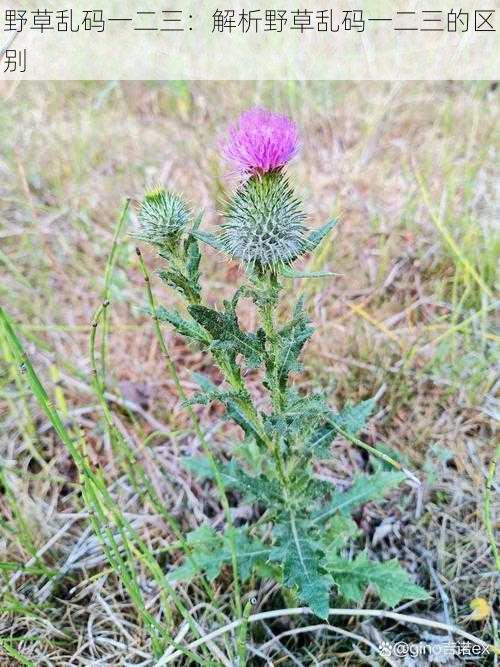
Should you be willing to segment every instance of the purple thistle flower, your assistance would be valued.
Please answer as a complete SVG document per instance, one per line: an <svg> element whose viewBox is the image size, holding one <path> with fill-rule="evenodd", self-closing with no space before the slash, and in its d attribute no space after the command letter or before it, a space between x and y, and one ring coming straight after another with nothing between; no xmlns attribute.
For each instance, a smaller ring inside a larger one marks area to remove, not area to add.
<svg viewBox="0 0 500 667"><path fill-rule="evenodd" d="M233 167L236 174L243 178L257 174L263 174L283 167L297 154L299 146L298 132L296 124L286 116L274 113L262 108L253 108L243 113L235 124L229 128L229 138L223 146L223 154L225 158Z"/></svg>

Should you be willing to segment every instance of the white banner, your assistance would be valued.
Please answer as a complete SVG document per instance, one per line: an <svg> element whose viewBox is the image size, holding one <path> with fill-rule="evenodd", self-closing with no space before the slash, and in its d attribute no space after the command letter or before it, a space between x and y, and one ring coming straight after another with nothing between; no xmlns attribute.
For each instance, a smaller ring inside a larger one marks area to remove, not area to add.
<svg viewBox="0 0 500 667"><path fill-rule="evenodd" d="M64 1L7 2L0 0L0 78L38 80L65 79L218 79L300 79L389 80L496 79L500 76L498 38L500 15L498 0L480 0L457 3L449 0L426 0L422 2L353 1L249 0L245 2L227 2L223 0L180 1L126 0L122 2L77 0L68 5Z"/></svg>

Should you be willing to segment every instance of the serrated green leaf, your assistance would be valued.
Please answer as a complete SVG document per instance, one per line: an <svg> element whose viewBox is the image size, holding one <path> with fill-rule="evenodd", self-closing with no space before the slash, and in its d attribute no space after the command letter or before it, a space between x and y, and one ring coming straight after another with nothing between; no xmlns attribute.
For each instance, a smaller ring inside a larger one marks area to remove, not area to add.
<svg viewBox="0 0 500 667"><path fill-rule="evenodd" d="M271 560L282 562L284 585L290 588L296 588L301 601L309 605L315 614L321 618L328 619L329 611L329 594L331 585L333 581L331 576L326 572L324 564L325 555L319 544L308 535L306 525L297 520L294 516L290 515L285 523L281 523L276 526L277 543L271 554Z"/></svg>
<svg viewBox="0 0 500 667"><path fill-rule="evenodd" d="M398 486L405 478L404 473L380 470L372 475L362 475L357 477L350 489L344 492L336 491L333 494L330 502L314 514L312 524L319 525L338 512L345 515L351 514L354 509L367 502L377 500L383 497L386 491L391 488Z"/></svg>
<svg viewBox="0 0 500 667"><path fill-rule="evenodd" d="M197 372L193 372L191 376L194 381L199 385L202 390L207 392L212 391L217 389L217 385L206 375L202 373Z"/></svg>
<svg viewBox="0 0 500 667"><path fill-rule="evenodd" d="M219 539L219 536L211 526L207 524L204 524L186 534L186 540L191 546L196 547L203 544L206 548L209 545L216 546Z"/></svg>
<svg viewBox="0 0 500 667"><path fill-rule="evenodd" d="M234 455L247 464L250 469L250 474L258 474L262 471L265 460L267 460L267 455L260 449L255 437L251 435L244 438L245 439L234 448Z"/></svg>
<svg viewBox="0 0 500 667"><path fill-rule="evenodd" d="M178 332L185 336L206 344L210 343L210 340L205 330L196 322L185 320L176 310L169 310L160 305L155 311L159 321L170 323Z"/></svg>
<svg viewBox="0 0 500 667"><path fill-rule="evenodd" d="M250 420L242 407L235 401L229 401L225 403L227 412L226 413L226 419L231 419L242 428L246 436L254 436L258 442L261 442L261 436L259 432L256 428L253 421Z"/></svg>
<svg viewBox="0 0 500 667"><path fill-rule="evenodd" d="M261 339L258 335L244 332L240 329L236 315L232 308L228 308L227 312L223 313L201 305L194 305L189 307L189 311L193 318L211 334L217 347L233 355L240 353L244 356L248 366L252 368L258 367L262 362L263 348Z"/></svg>
<svg viewBox="0 0 500 667"><path fill-rule="evenodd" d="M208 405L214 401L219 401L226 404L240 398L240 395L235 392L216 389L217 390L206 392L200 392L194 395L182 403L183 406L196 405Z"/></svg>
<svg viewBox="0 0 500 667"><path fill-rule="evenodd" d="M241 469L235 461L231 461L230 463L224 466L222 471L224 482L244 495L245 499L250 502L258 502L269 508L274 507L281 507L283 502L281 488L276 480L267 478L265 475L251 476Z"/></svg>
<svg viewBox="0 0 500 667"><path fill-rule="evenodd" d="M181 457L180 461L182 466L201 480L214 478L214 473L211 465L209 461L206 457Z"/></svg>
<svg viewBox="0 0 500 667"><path fill-rule="evenodd" d="M325 408L323 416L327 415L327 422L320 425L313 434L308 443L308 449L320 458L330 458L331 453L330 448L338 432L338 427L356 437L362 431L374 409L375 403L374 399L368 399L356 405L350 405L343 407L345 408L336 414Z"/></svg>
<svg viewBox="0 0 500 667"><path fill-rule="evenodd" d="M228 533L222 535L217 533L207 526L202 526L187 535L187 540L191 553L187 555L183 564L177 567L168 574L168 579L171 583L178 582L187 583L198 575L205 574L209 581L214 581L220 573L222 567L231 563L232 559L232 551L230 537ZM238 571L243 581L247 579L258 562L266 562L269 556L270 549L262 544L259 540L249 537L245 528L232 529L234 538Z"/></svg>
<svg viewBox="0 0 500 667"><path fill-rule="evenodd" d="M199 385L203 392L192 400L201 400L204 402L207 400L219 400L225 405L226 409L225 419L231 419L243 429L247 437L254 437L259 439L259 434L256 430L254 425L247 417L244 409L241 404L245 403L236 392L220 390L208 377L200 373L193 373L192 377Z"/></svg>
<svg viewBox="0 0 500 667"><path fill-rule="evenodd" d="M338 219L331 219L324 225L318 229L313 231L309 236L307 240L307 246L309 251L314 251L322 241L338 223Z"/></svg>
<svg viewBox="0 0 500 667"><path fill-rule="evenodd" d="M300 435L303 442L312 434L319 423L324 418L325 412L328 408L324 396L320 394L314 394L306 397L300 397L289 404L285 414L288 424L288 430L290 435Z"/></svg>
<svg viewBox="0 0 500 667"><path fill-rule="evenodd" d="M355 436L359 435L365 426L374 409L376 403L374 399L369 399L354 405L346 405L339 413L332 415L331 420L335 426L337 425L344 430Z"/></svg>
<svg viewBox="0 0 500 667"><path fill-rule="evenodd" d="M194 235L192 234L198 230L203 219L204 211L205 210L199 210L197 214L195 216L189 233L192 237Z"/></svg>
<svg viewBox="0 0 500 667"><path fill-rule="evenodd" d="M277 436L290 442L294 442L296 451L303 451L303 444L309 440L320 422L324 419L325 412L328 408L323 396L319 394L305 397L296 396L289 392L288 393L290 397L288 401L286 410L280 414L272 414L264 417L266 430L270 437ZM306 448L307 453L310 450Z"/></svg>
<svg viewBox="0 0 500 667"><path fill-rule="evenodd" d="M322 532L322 541L325 545L325 551L330 554L334 554L346 545L349 539L354 538L360 531L355 521L348 516L337 514L332 517L328 524L328 528Z"/></svg>
<svg viewBox="0 0 500 667"><path fill-rule="evenodd" d="M199 274L195 271L194 275L185 276L181 271L175 270L161 270L157 272L159 276L164 282L178 291L190 301L199 297L200 293L200 288L198 282Z"/></svg>
<svg viewBox="0 0 500 667"><path fill-rule="evenodd" d="M191 234L187 240L185 245L187 274L191 285L195 285L199 294L200 290L198 282L200 276L199 267L201 259L201 255L197 241Z"/></svg>
<svg viewBox="0 0 500 667"><path fill-rule="evenodd" d="M290 477L290 483L293 488L293 494L289 502L298 512L302 511L306 506L310 511L312 502L320 499L324 499L331 491L333 485L329 482L316 478L310 467L305 464L296 467Z"/></svg>
<svg viewBox="0 0 500 667"><path fill-rule="evenodd" d="M277 377L281 385L284 387L290 373L300 371L301 367L298 361L301 352L304 345L314 332L313 328L309 326L310 321L304 309L302 296L298 301L294 309L293 318L291 322L279 332L280 347L278 357L275 361L277 372Z"/></svg>
<svg viewBox="0 0 500 667"><path fill-rule="evenodd" d="M249 537L244 528L239 529L235 529L235 540L237 559L238 572L244 582L251 576L253 570L258 562L263 564L269 559L270 548L265 546L257 539ZM230 553L229 542L229 538L226 538L227 548Z"/></svg>
<svg viewBox="0 0 500 667"><path fill-rule="evenodd" d="M330 277L341 275L336 273L327 271L301 272L295 270L287 266L280 267L281 274L286 278L297 279L321 278Z"/></svg>
<svg viewBox="0 0 500 667"><path fill-rule="evenodd" d="M218 575L226 559L225 555L221 549L221 538L211 527L204 525L187 534L186 539L190 549L190 553L186 555L185 562L170 572L167 577L171 583L182 583L191 581L194 577L205 572L210 581L214 580Z"/></svg>
<svg viewBox="0 0 500 667"><path fill-rule="evenodd" d="M335 428L329 424L323 424L317 428L308 442L307 448L319 459L329 459L331 456L330 448L337 434L337 432Z"/></svg>
<svg viewBox="0 0 500 667"><path fill-rule="evenodd" d="M356 602L360 602L367 586L372 585L376 590L382 602L392 608L405 599L417 600L426 599L430 596L426 591L411 581L408 575L396 560L389 561L382 563L369 560L367 554L363 552L352 561L336 558L329 560L328 567L339 590L345 597Z"/></svg>
<svg viewBox="0 0 500 667"><path fill-rule="evenodd" d="M191 235L195 238L203 242L218 251L223 251L224 247L221 241L218 237L211 233L202 231L197 229L191 231Z"/></svg>
<svg viewBox="0 0 500 667"><path fill-rule="evenodd" d="M198 575L202 573L203 569L200 563L193 558L186 559L186 560L183 564L176 567L168 573L167 577L168 583L187 583L193 580Z"/></svg>
<svg viewBox="0 0 500 667"><path fill-rule="evenodd" d="M229 463L218 466L221 480L226 488L230 488L241 493L249 503L258 502L264 504L267 508L274 507L281 508L282 504L282 497L281 488L275 480L269 479L263 475L252 476L245 472L234 460ZM214 473L208 460L204 457L183 457L181 460L183 466L192 472L201 479L214 479Z"/></svg>

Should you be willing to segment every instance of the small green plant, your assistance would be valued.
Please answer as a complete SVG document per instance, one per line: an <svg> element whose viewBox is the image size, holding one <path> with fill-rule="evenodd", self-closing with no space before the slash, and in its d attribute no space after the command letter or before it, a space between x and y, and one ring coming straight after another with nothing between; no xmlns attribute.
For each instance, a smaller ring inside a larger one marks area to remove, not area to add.
<svg viewBox="0 0 500 667"><path fill-rule="evenodd" d="M345 547L358 531L351 512L362 503L381 498L386 490L401 483L405 475L374 462L374 474L360 475L346 492L314 476L314 462L331 458L331 445L338 435L377 453L358 438L375 406L371 399L334 412L323 393L304 394L291 378L301 371L301 351L314 332L300 296L287 321L278 322L278 309L284 279L328 274L296 274L291 267L295 260L314 251L334 227L334 220L309 234L303 209L285 173L285 166L298 150L297 126L289 119L258 108L245 113L231 131L224 153L238 175L238 186L226 205L225 220L218 235L200 230L201 216L194 216L179 196L158 188L147 193L140 207L138 237L156 247L167 266L158 276L181 295L186 305L185 312L159 307L152 314L210 354L225 380L219 385L201 374L193 375L201 391L187 401L191 404L223 403L226 417L240 426L245 438L235 446L230 461L216 465L204 458L184 459L185 466L202 478L214 478L255 508L256 521L237 528L229 526L222 533L205 524L187 536L186 560L169 574L170 582L188 581L202 573L213 581L225 565L232 564L242 581L255 573L276 579L319 617L328 618L331 592L359 603L368 585L374 587L383 603L393 607L403 599L427 598L425 591L411 582L397 561L373 562L363 553L348 559ZM218 310L205 305L200 281L200 241L242 264L244 278L231 299L223 302ZM247 370L262 369L264 390L270 400L262 407L256 403L246 383ZM243 330L237 312L240 301L251 300L259 313L260 327L254 331Z"/></svg>

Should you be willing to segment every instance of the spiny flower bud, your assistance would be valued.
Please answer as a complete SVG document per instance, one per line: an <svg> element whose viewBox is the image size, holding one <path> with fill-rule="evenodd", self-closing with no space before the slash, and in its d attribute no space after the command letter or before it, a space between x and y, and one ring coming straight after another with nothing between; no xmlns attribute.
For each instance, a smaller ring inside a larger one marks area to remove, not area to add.
<svg viewBox="0 0 500 667"><path fill-rule="evenodd" d="M302 210L300 201L296 198L288 181L280 170L265 175L252 177L241 186L229 202L225 215L226 220L222 227L222 245L229 254L251 267L268 267L272 265L288 265L307 250L304 224L306 217Z"/></svg>
<svg viewBox="0 0 500 667"><path fill-rule="evenodd" d="M190 212L183 200L178 195L168 192L163 187L157 187L147 192L140 207L138 216L140 227L136 238L161 247L168 245L177 239L189 220Z"/></svg>

